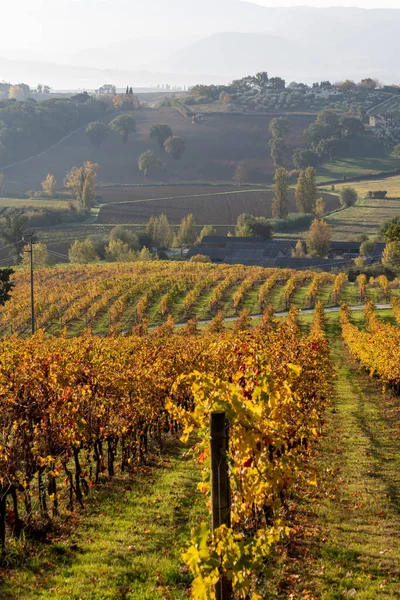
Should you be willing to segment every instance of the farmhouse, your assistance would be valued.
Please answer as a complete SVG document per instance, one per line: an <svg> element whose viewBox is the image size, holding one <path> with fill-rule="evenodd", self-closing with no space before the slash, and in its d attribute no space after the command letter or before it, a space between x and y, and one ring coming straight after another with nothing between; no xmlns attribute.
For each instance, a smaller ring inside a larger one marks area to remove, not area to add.
<svg viewBox="0 0 400 600"><path fill-rule="evenodd" d="M274 266L278 259L291 257L294 246L292 242L285 240L264 240L260 238L231 237L217 236L205 236L200 246L191 248L187 254L188 259L197 254L202 254L209 257L211 261L215 263L236 264L268 266Z"/></svg>
<svg viewBox="0 0 400 600"><path fill-rule="evenodd" d="M317 267L326 270L348 265L352 260L360 255L360 242L331 242L330 250L326 259L316 258L293 258L293 252L296 246L294 241L281 239L264 240L260 238L242 237L205 236L199 246L190 248L186 256L188 260L193 256L200 254L209 257L212 263L235 264L241 264L251 266L290 268L313 268ZM380 260L385 244L376 244L374 255L371 260Z"/></svg>
<svg viewBox="0 0 400 600"><path fill-rule="evenodd" d="M369 124L371 128L380 129L391 130L400 128L400 120L392 117L380 115L370 116L369 120Z"/></svg>

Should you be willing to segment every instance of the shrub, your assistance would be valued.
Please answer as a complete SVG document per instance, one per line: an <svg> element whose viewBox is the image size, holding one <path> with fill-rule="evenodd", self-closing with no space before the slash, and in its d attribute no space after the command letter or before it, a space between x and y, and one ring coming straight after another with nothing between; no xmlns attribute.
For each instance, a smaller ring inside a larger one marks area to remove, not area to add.
<svg viewBox="0 0 400 600"><path fill-rule="evenodd" d="M345 187L340 190L340 202L343 207L349 207L354 205L358 199L358 194L355 188L349 187Z"/></svg>
<svg viewBox="0 0 400 600"><path fill-rule="evenodd" d="M383 190L379 190L375 191L370 191L368 192L368 196L369 198L380 199L384 199L387 195L387 191Z"/></svg>
<svg viewBox="0 0 400 600"><path fill-rule="evenodd" d="M274 232L294 232L303 230L309 227L316 215L310 214L305 214L291 213L284 219L270 219L269 221L272 227Z"/></svg>
<svg viewBox="0 0 400 600"><path fill-rule="evenodd" d="M190 262L195 263L210 263L211 261L210 257L205 255L199 254L195 255L194 255L190 258Z"/></svg>

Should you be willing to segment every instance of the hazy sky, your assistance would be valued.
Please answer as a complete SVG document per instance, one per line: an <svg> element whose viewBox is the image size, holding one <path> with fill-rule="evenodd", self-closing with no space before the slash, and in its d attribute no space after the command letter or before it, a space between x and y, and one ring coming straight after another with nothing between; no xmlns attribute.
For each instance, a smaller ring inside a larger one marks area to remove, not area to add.
<svg viewBox="0 0 400 600"><path fill-rule="evenodd" d="M304 5L316 7L325 7L338 6L349 7L372 8L400 8L399 0L283 0L279 2L272 0L252 0L253 2L261 5L270 7L277 6L304 6Z"/></svg>

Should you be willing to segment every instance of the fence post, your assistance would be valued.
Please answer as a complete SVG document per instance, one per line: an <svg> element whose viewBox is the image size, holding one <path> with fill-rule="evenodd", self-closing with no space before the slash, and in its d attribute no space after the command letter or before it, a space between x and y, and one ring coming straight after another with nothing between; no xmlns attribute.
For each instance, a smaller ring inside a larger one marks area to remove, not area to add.
<svg viewBox="0 0 400 600"><path fill-rule="evenodd" d="M228 423L225 417L225 412L214 412L210 414L210 444L211 466L211 491L212 513L212 532L223 524L230 528L230 488L227 459L228 441ZM222 577L216 586L216 600L230 600L232 597L232 584L226 579Z"/></svg>

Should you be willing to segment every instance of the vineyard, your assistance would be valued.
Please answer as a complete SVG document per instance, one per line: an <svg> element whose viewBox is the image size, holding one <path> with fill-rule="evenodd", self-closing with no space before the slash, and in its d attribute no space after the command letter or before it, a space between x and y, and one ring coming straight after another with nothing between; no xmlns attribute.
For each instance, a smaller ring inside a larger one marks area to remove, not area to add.
<svg viewBox="0 0 400 600"><path fill-rule="evenodd" d="M382 554L390 536L391 552L400 557L400 549L385 524L377 523L386 533L383 542L376 538L379 566L366 556L363 571L323 552L324 570L317 561L313 573L304 574L304 551L295 552L296 546L319 537L307 524L319 505L336 514L341 528L345 517L354 528L352 512L343 517L336 507L339 492L331 489L340 473L341 506L356 502L357 512L372 504L372 495L388 506L385 510L373 507L364 519L390 519L395 531L399 512L390 504L398 502L398 453L390 470L391 499L373 478L376 491L360 491L359 477L331 467L333 454L323 458L328 436L338 435L353 422L335 398L358 369L364 387L378 385L370 410L377 410L376 392L381 394L382 411L391 398L390 415L399 413L397 398L400 388L400 313L399 282L382 276L370 280L363 274L350 283L347 275L220 265L157 262L45 269L36 273L36 307L38 332L29 338L29 281L25 272L15 274L13 299L1 309L0 390L0 555L7 562L26 539L56 539L73 519L90 519L93 501L102 520L106 519L113 486L124 481L123 503L128 501L130 484L147 472L151 478L163 477L150 467L154 456L167 457L171 440L182 438L189 459L195 461L198 486L205 499L192 532L184 537L183 568L173 578L161 561L156 573L121 585L107 568L84 575L76 592L76 572L69 583L65 575L68 565L46 577L32 572L23 584L16 569L11 580L4 572L5 598L127 598L184 599L189 594L196 600L214 600L215 585L221 578L232 585L234 599L301 598L311 600L348 597L370 586L366 598L377 599L380 590L388 590L388 596L400 582L399 570ZM229 421L230 524L211 530L208 513L211 500L209 417L215 411L224 411ZM127 551L119 548L125 571L147 550L130 544ZM154 501L146 497L145 486L139 497L143 516ZM393 305L384 318L372 305L378 301ZM333 521L324 532L325 545L333 544ZM325 313L323 307L342 303L340 313ZM364 311L350 312L346 304L366 304ZM144 537L152 538L154 522L144 528ZM103 578L111 588L96 594ZM312 308L314 313L300 316L298 308ZM354 542L350 533L343 541L345 546ZM281 318L273 315L280 309L287 311ZM227 326L226 315L238 317ZM155 536L152 542L157 557L158 540ZM342 360L350 363L344 376ZM397 449L397 435L389 442ZM91 536L85 551L90 555ZM67 560L81 560L71 554Z"/></svg>
<svg viewBox="0 0 400 600"><path fill-rule="evenodd" d="M256 598L254 574L271 550L271 545L289 532L282 519L286 496L296 477L305 474L304 466L308 450L321 431L323 410L328 400L332 375L328 344L324 339L320 310L310 336L301 337L296 310L292 308L287 319L275 324L268 310L257 328L249 333L238 324L231 333L198 335L191 332L190 323L182 334L173 332L173 323L168 322L149 334L103 339L86 336L77 338L47 337L42 331L27 341L15 337L3 341L0 366L1 422L0 470L1 475L0 544L5 549L8 535L18 537L53 519L60 520L77 505L83 508L85 495L105 476L112 478L117 471L128 471L145 460L150 444L156 444L162 449L164 437L183 425L186 439L195 427L202 439L195 453L203 456L203 492L209 493L209 470L207 456L207 417L211 411L224 408L231 423L231 452L235 467L232 472L232 530L217 530L215 541L205 523L196 531L186 557L194 576L193 598L209 598L221 572L228 575L241 598L253 591ZM251 522L252 535L246 534ZM209 553L200 550L205 544Z"/></svg>
<svg viewBox="0 0 400 600"><path fill-rule="evenodd" d="M345 274L333 274L285 269L220 265L160 262L144 263L78 266L38 270L35 275L35 311L37 328L55 335L65 331L70 335L78 335L88 328L97 334L116 334L129 332L137 325L143 322L150 326L161 325L170 315L176 323L182 323L194 318L205 321L213 318L221 310L226 317L234 317L244 309L252 315L260 315L269 304L277 311L287 310L292 303L301 309L313 308L318 300L325 306L338 306L341 302L356 305L368 300L375 302L388 302L390 297L400 297L400 280L389 282L385 276L367 280L363 274L354 282L350 282ZM15 286L12 300L0 309L0 333L4 336L15 334L26 335L30 330L30 286L28 273L20 271L14 277Z"/></svg>

